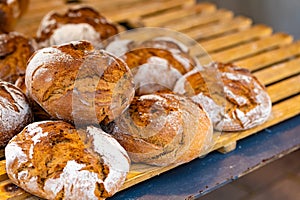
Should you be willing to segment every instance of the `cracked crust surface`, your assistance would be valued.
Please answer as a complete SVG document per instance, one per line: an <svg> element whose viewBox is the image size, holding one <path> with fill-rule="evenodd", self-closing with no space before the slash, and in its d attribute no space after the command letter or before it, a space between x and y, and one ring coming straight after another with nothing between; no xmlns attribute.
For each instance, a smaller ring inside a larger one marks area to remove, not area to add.
<svg viewBox="0 0 300 200"><path fill-rule="evenodd" d="M49 48L45 48L37 51L29 62L26 74L25 81L29 95L54 118L61 119L80 124L86 124L99 123L103 121L108 122L112 120L123 112L128 106L134 95L134 88L130 71L125 63L104 51L95 51L89 42L81 41L82 42L71 43Z"/></svg>
<svg viewBox="0 0 300 200"><path fill-rule="evenodd" d="M30 108L29 103L25 95L22 91L13 85L7 82L0 81L0 108L1 112L0 119L0 147L4 147L14 135L18 134L26 125L32 122L33 118L32 112Z"/></svg>
<svg viewBox="0 0 300 200"><path fill-rule="evenodd" d="M37 32L36 37L38 43L40 47L46 47L54 45L59 45L67 42L81 40L88 40L93 43L94 46L101 46L101 41L102 41L118 33L116 26L111 23L103 16L94 9L90 7L86 6L77 6L69 9L63 12L57 12L53 11L48 13L43 19ZM63 37L65 33L68 37Z"/></svg>
<svg viewBox="0 0 300 200"><path fill-rule="evenodd" d="M146 163L151 165L166 166L170 164L178 164L187 162L199 156L210 148L212 140L212 125L210 120L206 113L201 107L185 97L172 94L162 94L157 94L143 95L134 99L128 110L111 125L112 134L127 151L132 161L137 162Z"/></svg>
<svg viewBox="0 0 300 200"><path fill-rule="evenodd" d="M19 134L11 140L5 150L6 156L6 168L9 178L16 184L27 191L40 197L48 199L104 199L112 195L118 190L125 180L126 175L129 169L129 159L124 149L111 137L99 129L92 127L77 130L74 126L62 121L44 121L30 124ZM103 148L107 148L111 149L111 155L104 151ZM98 142L104 141L107 145L102 145Z"/></svg>
<svg viewBox="0 0 300 200"><path fill-rule="evenodd" d="M0 79L13 83L21 76L24 76L26 70L27 62L30 57L34 52L36 48L34 42L30 39L17 32L11 32L7 34L0 34Z"/></svg>
<svg viewBox="0 0 300 200"><path fill-rule="evenodd" d="M200 103L207 111L212 119L215 129L222 131L236 131L248 129L258 125L266 121L271 113L271 100L264 87L248 70L230 64L212 63L202 71L195 71L187 74L177 82L174 88L174 92L191 97L194 101ZM219 82L215 80L219 78Z"/></svg>

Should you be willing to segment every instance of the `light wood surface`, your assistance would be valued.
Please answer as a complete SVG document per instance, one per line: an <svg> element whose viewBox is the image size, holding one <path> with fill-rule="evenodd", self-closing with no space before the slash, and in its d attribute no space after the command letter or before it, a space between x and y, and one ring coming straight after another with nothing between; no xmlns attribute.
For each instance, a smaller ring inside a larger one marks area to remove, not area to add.
<svg viewBox="0 0 300 200"><path fill-rule="evenodd" d="M261 82L267 86L267 90L273 102L272 115L268 121L262 125L246 131L225 133L216 133L216 141L211 151L218 150L224 153L234 150L238 141L259 131L300 114L300 41L294 42L292 36L282 33L272 33L272 28L262 24L256 25L252 25L252 20L243 16L236 16L230 11L222 9L217 9L216 6L210 3L203 3L195 5L195 1L167 0L144 1L142 0L112 0L108 1L86 0L85 3L93 6L99 10L103 14L115 22L125 22L140 26L156 26L165 27L177 30L186 34L195 40L207 51L213 60L224 62L233 62L238 65L247 68L253 72ZM16 30L24 33L30 36L34 35L41 19L46 13L53 9L62 9L67 7L62 0L54 0L45 2L40 0L32 0L27 12L17 26ZM139 164L133 164L122 189L127 188L172 169L175 165L161 168ZM17 199L23 199L30 195L21 189L14 187L8 179L5 170L5 159L0 162L0 199L12 198ZM202 52L197 52L197 47L191 46L190 48L191 54L196 55L201 63L205 63L207 58L203 59ZM0 153L0 157L3 157L3 149Z"/></svg>

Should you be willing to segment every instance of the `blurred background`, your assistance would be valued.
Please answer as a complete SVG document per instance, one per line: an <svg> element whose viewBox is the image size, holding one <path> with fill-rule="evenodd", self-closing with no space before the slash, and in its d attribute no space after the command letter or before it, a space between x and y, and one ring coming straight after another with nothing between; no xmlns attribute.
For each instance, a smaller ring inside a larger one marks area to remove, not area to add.
<svg viewBox="0 0 300 200"><path fill-rule="evenodd" d="M290 34L294 36L295 40L300 38L300 0L206 0L206 1L214 3L220 8L226 8L233 11L237 15L243 15L252 18L254 23L263 23L272 27L273 27L274 32L285 32ZM198 2L205 2L205 0L198 0Z"/></svg>

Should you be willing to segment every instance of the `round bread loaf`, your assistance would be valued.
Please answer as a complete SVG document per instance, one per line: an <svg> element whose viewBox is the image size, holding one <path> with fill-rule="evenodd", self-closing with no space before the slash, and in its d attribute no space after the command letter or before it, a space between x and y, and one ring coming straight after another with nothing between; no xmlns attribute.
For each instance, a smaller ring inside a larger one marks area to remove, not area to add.
<svg viewBox="0 0 300 200"><path fill-rule="evenodd" d="M126 152L117 141L100 129L89 125L86 129L76 130L74 126L62 121L43 121L33 123L24 128L23 131L13 138L5 148L6 166L7 173L12 182L27 191L42 198L51 199L104 199L116 193L122 185L129 170L129 159Z"/></svg>
<svg viewBox="0 0 300 200"><path fill-rule="evenodd" d="M150 47L138 47L126 53L121 57L127 64L131 70L134 76L134 81L136 89L136 92L138 95L154 93L154 92L168 90L172 91L173 88L176 82L182 75L189 71L196 66L194 61L188 54L181 52L174 53L165 49L162 49ZM155 42L150 44L156 44Z"/></svg>
<svg viewBox="0 0 300 200"><path fill-rule="evenodd" d="M22 91L10 83L2 81L0 81L0 113L1 111L0 120L0 148L4 147L14 135L18 134L27 124L31 123L33 119L31 110L28 101L26 97L22 92Z"/></svg>
<svg viewBox="0 0 300 200"><path fill-rule="evenodd" d="M180 79L179 79L174 88L174 92L191 97L193 101L202 105L204 109L208 112L212 120L215 129L221 131L236 131L248 129L263 123L270 117L272 107L270 98L263 85L246 69L240 68L231 64L213 63L205 67L205 70L201 71L193 71L185 75ZM214 81L217 79L221 81ZM212 76L217 76L213 78Z"/></svg>
<svg viewBox="0 0 300 200"><path fill-rule="evenodd" d="M112 121L115 117L120 115L129 105L134 95L134 88L132 75L126 64L121 60L102 50L96 52L90 43L85 41L71 43L42 49L36 52L29 60L25 78L25 82L29 96L34 100L55 119L60 119L79 124L97 124L103 121L106 122Z"/></svg>
<svg viewBox="0 0 300 200"><path fill-rule="evenodd" d="M28 5L29 1L30 0L1 0L0 3L0 32L7 33L13 30L19 17L24 13Z"/></svg>
<svg viewBox="0 0 300 200"><path fill-rule="evenodd" d="M42 20L38 30L36 36L37 41L40 47L46 47L54 45L58 45L69 42L73 41L86 40L90 41L95 47L102 47L102 41L118 33L117 27L111 23L107 21L107 19L91 7L83 6L78 7L69 8L68 10L61 13L54 11L48 13Z"/></svg>
<svg viewBox="0 0 300 200"><path fill-rule="evenodd" d="M35 43L30 39L19 33L15 32L11 32L7 34L0 34L0 79L13 83L17 80L19 76L25 75L26 65L27 67L27 62L30 57L34 52L36 48Z"/></svg>
<svg viewBox="0 0 300 200"><path fill-rule="evenodd" d="M127 151L132 161L150 164L150 165L165 166L172 164L179 164L188 162L202 155L208 151L212 144L212 124L206 112L197 104L193 103L190 99L183 96L179 96L174 94L155 94L143 95L139 97L135 97L128 110L123 113L120 117L106 127L112 134Z"/></svg>

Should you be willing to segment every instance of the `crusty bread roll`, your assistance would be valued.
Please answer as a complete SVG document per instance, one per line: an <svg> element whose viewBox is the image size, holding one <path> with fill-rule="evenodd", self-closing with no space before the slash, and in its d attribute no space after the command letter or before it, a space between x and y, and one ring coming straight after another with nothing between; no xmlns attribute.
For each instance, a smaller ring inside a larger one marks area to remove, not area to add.
<svg viewBox="0 0 300 200"><path fill-rule="evenodd" d="M62 121L43 121L33 123L24 128L23 131L13 138L5 148L6 166L7 173L12 182L27 191L42 198L51 199L104 199L112 195L119 190L124 181L129 170L129 159L126 152L117 141L100 129L89 125L86 129L76 130L74 126Z"/></svg>
<svg viewBox="0 0 300 200"><path fill-rule="evenodd" d="M11 32L7 34L0 34L0 79L13 83L17 80L19 76L25 75L26 65L27 67L27 62L30 57L34 52L36 48L36 45L34 41L28 38L20 33L16 32Z"/></svg>
<svg viewBox="0 0 300 200"><path fill-rule="evenodd" d="M36 35L36 39L40 47L48 47L54 45L58 45L69 42L74 41L83 40L87 40L91 42L95 47L102 47L102 41L118 33L117 27L108 21L105 17L100 14L94 9L90 7L86 6L77 6L69 9L63 12L52 11L47 14L42 20Z"/></svg>
<svg viewBox="0 0 300 200"><path fill-rule="evenodd" d="M190 99L183 96L179 96L174 94L161 93L155 94L143 95L139 97L135 97L128 110L126 111L112 123L105 127L120 143L127 151L132 161L146 163L151 165L164 166L172 164L181 164L192 160L207 152L210 148L212 143L212 124L206 112L197 104L193 103Z"/></svg>
<svg viewBox="0 0 300 200"><path fill-rule="evenodd" d="M240 68L231 64L213 63L205 67L205 70L201 71L193 71L185 75L180 79L179 79L174 88L174 92L191 97L194 102L200 103L209 114L216 130L225 131L238 131L248 129L263 123L268 119L271 113L271 100L263 85L246 69Z"/></svg>
<svg viewBox="0 0 300 200"><path fill-rule="evenodd" d="M29 103L25 95L22 91L10 83L2 81L0 81L0 114L1 112L0 119L0 148L4 147L14 135L18 134L26 125L32 122L33 118L32 112L30 108Z"/></svg>
<svg viewBox="0 0 300 200"><path fill-rule="evenodd" d="M85 41L72 43L41 49L34 54L29 61L26 72L25 81L29 96L34 100L54 118L64 120L78 124L97 124L101 122L107 122L111 121L122 113L129 105L134 95L134 90L132 74L126 64L121 60L102 50L96 52L90 42Z"/></svg>
<svg viewBox="0 0 300 200"><path fill-rule="evenodd" d="M26 11L29 1L30 0L1 0L0 3L0 32L5 33L9 33L7 32L13 31L17 21L22 14Z"/></svg>
<svg viewBox="0 0 300 200"><path fill-rule="evenodd" d="M138 95L154 93L154 92L166 90L172 90L176 82L181 76L195 67L195 62L188 54L181 52L174 53L165 49L162 49L150 47L139 47L141 48L136 48L126 53L121 57L127 64L131 70L134 76L134 81L136 89L136 92Z"/></svg>

